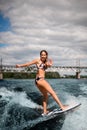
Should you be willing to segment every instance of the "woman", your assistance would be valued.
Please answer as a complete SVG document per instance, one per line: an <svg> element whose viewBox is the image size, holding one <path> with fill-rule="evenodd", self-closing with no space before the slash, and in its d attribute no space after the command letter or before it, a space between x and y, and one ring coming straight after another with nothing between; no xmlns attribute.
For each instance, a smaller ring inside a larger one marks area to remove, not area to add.
<svg viewBox="0 0 87 130"><path fill-rule="evenodd" d="M37 72L35 81L36 85L40 91L43 95L43 114L47 114L48 113L47 108L48 93L51 95L63 111L64 110L68 107L64 105L63 105L52 88L49 84L44 78L45 78L45 71L48 67L52 66L52 60L48 60L48 54L46 50L42 50L40 53L40 58L39 58L27 63L19 65L18 63L16 66L17 67L24 67L29 66L35 64L36 64L37 68Z"/></svg>

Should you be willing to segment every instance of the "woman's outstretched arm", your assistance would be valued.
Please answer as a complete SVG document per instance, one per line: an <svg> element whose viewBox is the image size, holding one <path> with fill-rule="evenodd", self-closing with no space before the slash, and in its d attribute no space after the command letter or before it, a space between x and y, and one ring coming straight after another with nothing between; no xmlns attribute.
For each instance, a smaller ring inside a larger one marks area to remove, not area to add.
<svg viewBox="0 0 87 130"><path fill-rule="evenodd" d="M18 64L17 63L16 68L25 67L35 64L39 63L38 62L38 59L36 59L30 62L28 62L24 64Z"/></svg>

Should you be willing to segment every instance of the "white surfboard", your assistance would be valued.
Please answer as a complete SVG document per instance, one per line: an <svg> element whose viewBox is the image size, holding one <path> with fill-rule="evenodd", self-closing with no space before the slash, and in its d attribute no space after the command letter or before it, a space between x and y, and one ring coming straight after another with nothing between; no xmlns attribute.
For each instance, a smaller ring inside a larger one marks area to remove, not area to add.
<svg viewBox="0 0 87 130"><path fill-rule="evenodd" d="M60 109L55 109L47 114L42 116L44 117L44 118L48 120L61 115L68 113L70 111L74 110L80 106L82 104L80 103L76 103L78 104L71 105L65 110L60 110L62 109L58 110Z"/></svg>

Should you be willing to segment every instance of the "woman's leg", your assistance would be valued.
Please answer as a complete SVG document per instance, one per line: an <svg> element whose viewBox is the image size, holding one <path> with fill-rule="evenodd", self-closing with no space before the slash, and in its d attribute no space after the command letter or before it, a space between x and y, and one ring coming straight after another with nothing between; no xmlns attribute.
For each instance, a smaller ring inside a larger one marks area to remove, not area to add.
<svg viewBox="0 0 87 130"><path fill-rule="evenodd" d="M40 89L40 90L43 94L42 90L45 89L48 93L52 94L51 95L60 107L63 111L64 110L68 107L66 106L64 106L61 102L56 94L52 88L46 80L43 79L38 81L38 85ZM44 92L45 94L45 91Z"/></svg>
<svg viewBox="0 0 87 130"><path fill-rule="evenodd" d="M44 112L42 113L47 113L48 111L47 110L47 106L48 96L47 92L44 91L43 98L43 110Z"/></svg>
<svg viewBox="0 0 87 130"><path fill-rule="evenodd" d="M37 86L40 91L43 95L43 112L45 115L48 111L47 110L47 105L48 95L48 91L47 93L46 89L43 88L37 84Z"/></svg>

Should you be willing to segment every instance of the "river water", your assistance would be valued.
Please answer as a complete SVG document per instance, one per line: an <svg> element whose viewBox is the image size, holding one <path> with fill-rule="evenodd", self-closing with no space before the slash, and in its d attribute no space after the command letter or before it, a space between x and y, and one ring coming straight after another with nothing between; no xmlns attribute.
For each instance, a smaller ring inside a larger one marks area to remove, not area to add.
<svg viewBox="0 0 87 130"><path fill-rule="evenodd" d="M19 79L6 79L2 81L0 81L0 130L87 130L87 84L87 79L79 79L81 80L75 79L47 79L47 81L51 84L52 88L56 91L56 93L60 99L63 104L66 104L81 103L81 106L75 111L55 118L48 121L45 121L43 117L39 116L41 115L42 103L42 96L38 89L37 88L34 83L34 79L29 79L25 80ZM48 106L48 109L51 110L55 108L60 108L49 94Z"/></svg>

